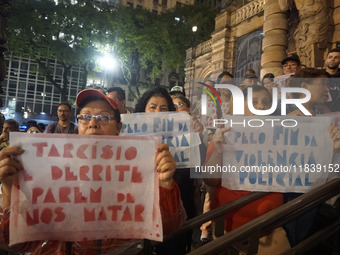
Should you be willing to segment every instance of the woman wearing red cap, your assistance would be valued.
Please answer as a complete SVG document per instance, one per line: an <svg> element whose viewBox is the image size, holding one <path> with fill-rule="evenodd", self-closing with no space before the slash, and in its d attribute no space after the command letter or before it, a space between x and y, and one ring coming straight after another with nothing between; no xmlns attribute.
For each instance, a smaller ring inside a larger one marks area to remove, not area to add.
<svg viewBox="0 0 340 255"><path fill-rule="evenodd" d="M80 109L80 113L77 117L79 126L79 135L118 135L122 125L120 121L120 114L117 104L112 100L99 91L94 89L88 89L80 92L77 97L77 105ZM181 204L180 193L177 185L172 178L176 168L175 160L169 152L168 146L163 144L158 146L157 151L156 162L159 181L160 201L160 205L162 216L164 235L168 234L176 230L184 220L186 216ZM105 239L106 240L66 243L67 242L49 240L37 241L16 245L13 249L18 252L31 252L31 254L56 254L60 255L67 254L105 254L115 247L122 245L129 240ZM2 184L2 193L3 193L0 236L2 245L7 245L8 241L9 227L9 208L11 204L11 194L12 178L17 172L22 170L22 164L11 157L25 152L19 147L11 146L0 152L0 180Z"/></svg>

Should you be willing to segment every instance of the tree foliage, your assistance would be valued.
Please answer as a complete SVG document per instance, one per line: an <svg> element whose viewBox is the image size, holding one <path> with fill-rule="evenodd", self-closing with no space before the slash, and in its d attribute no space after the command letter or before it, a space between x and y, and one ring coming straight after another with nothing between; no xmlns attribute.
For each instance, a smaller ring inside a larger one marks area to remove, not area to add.
<svg viewBox="0 0 340 255"><path fill-rule="evenodd" d="M164 53L163 57L165 61L164 62L168 68L178 70L183 77L184 73L184 63L186 51L184 50L210 39L215 27L215 21L214 19L217 13L217 10L209 8L204 5L195 5L193 6L183 6L167 12L160 16L163 28L165 28L163 32L163 37L166 38L164 47ZM198 27L197 32L193 33L192 29L193 25Z"/></svg>
<svg viewBox="0 0 340 255"><path fill-rule="evenodd" d="M124 77L131 91L131 86L140 84L139 74L141 69L145 70L147 79L146 84L151 84L162 75L162 68L166 67L184 77L184 65L186 50L192 46L193 38L197 44L208 39L214 28L214 21L217 11L200 5L186 6L176 8L159 15L155 15L144 9L134 9L127 7L120 7L116 9L111 9L106 4L94 5L92 1L84 0L79 0L74 3L69 0L58 1L50 0L15 0L8 21L8 48L16 56L27 54L35 58L39 65L39 73L47 78L61 92L62 100L65 100L69 77L69 72L74 65L81 65L84 70L84 82L83 87L85 87L89 64L93 62L104 49L110 49L114 55L119 60ZM48 64L48 59L56 59L64 66L63 85L55 81ZM193 34L191 29L195 24L198 28L197 34Z"/></svg>
<svg viewBox="0 0 340 255"><path fill-rule="evenodd" d="M141 69L145 70L147 79L145 82L147 86L152 86L155 79L161 77L164 67L177 73L180 78L184 79L184 72L186 49L190 48L194 39L196 44L209 39L214 29L214 21L217 11L202 5L194 5L192 6L184 6L173 9L159 15L155 15L148 11L143 9L132 9L128 7L121 7L117 9L114 17L112 26L115 30L111 34L116 55L120 59L122 71L129 86L130 85L139 85L140 81L138 76ZM198 26L197 34L193 34L192 29L194 25Z"/></svg>
<svg viewBox="0 0 340 255"><path fill-rule="evenodd" d="M36 60L39 65L39 74L45 76L60 92L62 101L66 101L70 71L73 65L79 65L83 67L84 71L83 84L81 85L85 88L88 63L98 54L98 47L95 45L106 38L106 26L105 17L110 17L110 9L103 5L99 9L87 0L78 0L77 5L71 4L71 1L61 1L57 4L52 0L46 0L42 1L34 0L16 0L13 4L10 15L8 19L8 47L12 54L18 56L23 56L27 53ZM63 74L63 83L59 84L53 76L53 73L49 66L49 59L56 59L60 62L64 69Z"/></svg>

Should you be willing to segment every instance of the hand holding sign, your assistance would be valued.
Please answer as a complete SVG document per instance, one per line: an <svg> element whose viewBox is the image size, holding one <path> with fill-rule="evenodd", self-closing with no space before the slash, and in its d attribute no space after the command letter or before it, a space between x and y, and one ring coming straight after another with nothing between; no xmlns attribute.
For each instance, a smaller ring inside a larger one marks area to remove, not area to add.
<svg viewBox="0 0 340 255"><path fill-rule="evenodd" d="M337 128L329 128L331 118L317 117L313 118L299 117L295 117L299 124L294 127L284 127L277 124L272 127L271 126L258 128L240 128L227 133L227 137L230 142L224 146L223 162L223 166L235 166L234 171L223 173L222 186L235 190L262 191L287 192L306 192L324 183L328 176L328 167L332 165L333 145L338 146L339 143L340 133ZM334 145L330 137L335 139ZM274 117L281 120L283 117Z"/></svg>
<svg viewBox="0 0 340 255"><path fill-rule="evenodd" d="M193 123L193 131L199 134L200 138L201 137L204 130L204 127L202 123L200 123L196 116L194 116L192 117Z"/></svg>
<svg viewBox="0 0 340 255"><path fill-rule="evenodd" d="M21 163L11 157L12 156L21 155L24 151L19 147L13 146L9 146L11 147L4 148L0 153L0 181L2 184L2 193L3 197L2 204L2 208L6 208L10 206L10 205L12 178L14 174L23 169L23 167Z"/></svg>
<svg viewBox="0 0 340 255"><path fill-rule="evenodd" d="M166 144L162 144L157 147L158 154L156 158L156 164L157 172L159 172L159 186L165 188L170 188L173 180L172 177L175 171L176 167L175 161L169 151L169 146Z"/></svg>
<svg viewBox="0 0 340 255"><path fill-rule="evenodd" d="M223 144L227 144L226 143L224 136L224 133L230 130L229 126L228 128L223 128L217 131L215 135L212 140L214 144L214 149L216 153L221 154L223 153Z"/></svg>
<svg viewBox="0 0 340 255"><path fill-rule="evenodd" d="M158 112L156 113L142 113L126 114L122 115L123 126L119 136L141 136L139 135L148 136L161 136L162 140L162 144L168 144L170 152L174 158L178 168L183 168L197 166L200 162L199 146L201 142L198 133L192 132L192 126L190 116L185 112ZM200 132L199 124L196 124L195 131Z"/></svg>
<svg viewBox="0 0 340 255"><path fill-rule="evenodd" d="M330 137L331 139L332 137L333 143L333 147L334 151L336 151L340 150L340 130L333 124L331 124L328 131L329 131Z"/></svg>
<svg viewBox="0 0 340 255"><path fill-rule="evenodd" d="M160 139L141 137L93 136L69 135L49 135L43 134L29 135L14 132L10 143L21 146L26 151L17 158L22 162L24 170L20 171L21 165L13 159L9 158L8 149L13 148L10 155L21 154L20 147L11 147L0 154L2 158L0 166L5 165L4 174L19 173L14 175L11 193L10 214L10 244L20 243L37 240L79 241L109 238L147 238L159 241L162 240L162 226L159 205L159 191L155 160L156 156L155 152ZM159 154L156 161L163 175L161 179L167 184L171 185L174 166L174 160L165 147L158 148Z"/></svg>

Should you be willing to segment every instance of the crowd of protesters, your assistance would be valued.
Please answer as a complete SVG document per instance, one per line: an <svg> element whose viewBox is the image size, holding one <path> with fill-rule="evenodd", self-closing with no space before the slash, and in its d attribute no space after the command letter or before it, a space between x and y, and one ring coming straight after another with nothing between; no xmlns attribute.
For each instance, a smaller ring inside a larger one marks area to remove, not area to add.
<svg viewBox="0 0 340 255"><path fill-rule="evenodd" d="M251 191L234 191L221 186L221 179L206 179L199 181L190 177L190 168L176 168L175 161L167 145L160 145L157 158L160 185L159 190L161 199L159 203L161 207L164 232L168 234L180 228L185 218L189 219L248 194ZM77 97L76 103L79 111L78 120L78 126L71 121L72 107L69 103L59 103L57 112L58 121L47 126L46 131L44 125L33 120L28 122L27 134L45 133L119 135L121 127L120 114L131 114L126 107L125 91L121 88L112 86L107 92L100 88L87 89L80 92ZM340 78L340 49L336 48L329 52L325 61L325 69L317 69L304 66L296 54L291 54L282 60L282 72L285 77L285 86L305 88L311 92L311 100L304 105L313 116L325 113L336 112L340 110L340 97L338 80L330 78ZM160 112L183 111L191 115L193 125L192 130L198 133L202 142L200 148L202 164L211 165L222 164L223 152L221 144L225 143L223 134L230 128L213 128L205 127L204 122L199 116L201 101L191 102L182 86L175 86L169 91L158 87L145 92L135 106L134 113L151 113ZM2 184L2 195L1 230L8 233L8 223L12 177L23 167L13 156L23 154L22 148L10 146L9 132L19 132L19 123L11 119L4 121L2 134L0 138L0 180ZM201 84L212 87L216 84L230 84L237 85L244 92L245 106L244 116L254 115L248 108L247 101L247 88L251 86L253 107L258 110L265 110L271 108L273 88L283 86L276 82L276 77L270 73L265 74L260 82L254 70L249 69L245 74L240 84L235 84L234 76L228 72L222 72L215 81L210 78ZM276 229L268 235L275 236L275 243L259 244L259 254L277 254L300 242L308 235L316 216L316 211L311 211L303 215L294 222ZM225 216L225 231L229 232L237 228L300 195L296 194L269 193L269 194L230 213ZM98 247L90 241L68 245L68 252L65 243L53 240L27 243L15 247L16 251L37 254L96 254ZM174 240L169 240L155 246L154 253L159 254L185 254L192 248L193 232L188 232ZM226 108L216 110L217 118L233 113L233 100L231 90L224 88L219 88L218 93ZM198 243L204 245L213 239L212 228L212 222L207 222L200 227L201 233ZM340 131L333 125L329 128L330 136L334 142L334 150L338 150L340 146ZM110 250L115 244L114 240L106 239L101 242L101 255ZM287 109L287 114L297 116L305 115L298 109ZM298 228L299 224L305 224L306 220L310 223L304 226L304 232Z"/></svg>
<svg viewBox="0 0 340 255"><path fill-rule="evenodd" d="M299 57L295 54L291 54L282 60L283 76L278 78L284 78L284 86L291 87L299 87L307 89L311 94L310 100L303 105L310 112L312 116L339 111L340 102L339 99L339 80L329 78L338 78L340 75L340 49L336 48L329 52L325 61L325 69L305 67L300 61ZM307 212L296 219L285 224L282 228L276 229L268 235L274 242L259 243L258 254L278 254L301 242L315 229L318 215L318 208ZM227 232L239 227L256 218L301 195L300 193L271 193L266 196L242 207L237 210L227 214L225 218L225 229ZM252 88L252 97L253 107L258 110L268 110L272 105L272 98L273 88L282 86L283 85L276 81L274 75L270 73L264 75L260 84L254 71L250 70L245 75L242 83L238 85L243 91L245 100L244 109L244 116L255 115L248 109L247 98L247 87ZM228 203L250 192L248 191L230 190L221 186L221 179L205 179L207 193L206 196L206 205L212 203L212 208L216 208L220 205ZM223 151L221 144L225 143L223 134L229 130L228 128L217 129L217 130L208 147L206 158L206 165L222 165ZM339 150L339 129L332 124L329 128L330 135L334 142L334 151ZM292 107L287 107L287 115L296 116L304 116L300 109ZM206 231L207 226L203 225L201 238L206 242L210 241L209 231ZM233 114L233 105L231 104L228 110L228 114ZM280 115L280 102L277 110L272 115ZM303 97L306 95L298 94L296 98ZM204 206L206 211L210 209L209 206ZM228 83L233 85L232 81ZM229 73L226 77L230 77Z"/></svg>

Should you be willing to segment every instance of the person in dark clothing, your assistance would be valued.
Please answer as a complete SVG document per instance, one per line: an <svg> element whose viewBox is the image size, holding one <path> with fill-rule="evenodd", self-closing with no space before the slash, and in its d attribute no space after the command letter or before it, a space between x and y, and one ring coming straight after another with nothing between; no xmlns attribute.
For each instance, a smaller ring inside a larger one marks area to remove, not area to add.
<svg viewBox="0 0 340 255"><path fill-rule="evenodd" d="M176 111L176 108L171 97L165 88L156 88L147 91L144 93L138 102L135 107L135 112L141 112L152 113L163 112ZM185 209L187 214L187 219L191 219L197 215L195 201L194 203L195 191L196 187L194 180L190 178L190 168L176 168L176 171L173 177L178 185L181 192L181 198ZM175 240L170 240L162 243L156 246L156 253L159 254L170 255L174 254L178 255L183 254L189 252L191 247L192 231L188 231ZM175 252L172 248L176 249Z"/></svg>
<svg viewBox="0 0 340 255"><path fill-rule="evenodd" d="M330 81L330 92L332 99L332 101L327 103L327 105L333 113L334 112L340 111L340 71L339 67L340 61L340 48L335 48L331 50L330 50L325 61L326 71L330 74L330 78L332 78Z"/></svg>
<svg viewBox="0 0 340 255"><path fill-rule="evenodd" d="M70 120L72 113L72 109L70 104L68 103L60 103L58 106L58 111L57 109L58 117L59 121L55 123L52 123L47 126L46 133L54 133L73 134L77 134L78 132L78 127Z"/></svg>

